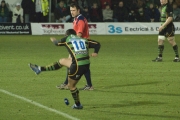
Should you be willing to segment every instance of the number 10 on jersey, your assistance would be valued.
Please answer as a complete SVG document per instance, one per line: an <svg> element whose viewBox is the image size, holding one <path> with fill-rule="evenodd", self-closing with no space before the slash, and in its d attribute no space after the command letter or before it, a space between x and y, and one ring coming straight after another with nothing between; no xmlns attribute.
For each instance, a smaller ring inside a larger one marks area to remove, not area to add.
<svg viewBox="0 0 180 120"><path fill-rule="evenodd" d="M75 40L71 42L73 43L72 44L73 46L75 51L82 51L86 50L86 48L85 41L83 40Z"/></svg>

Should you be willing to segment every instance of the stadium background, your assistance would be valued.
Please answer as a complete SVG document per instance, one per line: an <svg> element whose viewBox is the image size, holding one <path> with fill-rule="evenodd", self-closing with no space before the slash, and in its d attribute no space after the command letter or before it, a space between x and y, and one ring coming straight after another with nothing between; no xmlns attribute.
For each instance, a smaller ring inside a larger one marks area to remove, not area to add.
<svg viewBox="0 0 180 120"><path fill-rule="evenodd" d="M41 120L54 120L58 119L65 120L73 120L76 118L83 120L107 120L112 119L117 120L121 119L124 120L179 120L180 116L179 89L180 91L179 72L179 63L173 63L172 61L174 57L173 51L167 41L165 42L164 61L165 62L157 63L150 62L157 56L157 30L153 34L137 35L135 30L132 35L124 35L121 33L110 35L98 35L92 34L91 38L99 41L102 45L98 58L91 58L92 81L95 89L94 91L80 91L81 97L81 101L84 105L84 109L80 111L73 110L69 107L73 105L73 101L68 90L63 91L56 89L56 85L64 81L66 73L66 68L63 68L59 71L43 73L37 76L28 68L28 63L35 63L39 65L45 65L53 62L63 57L67 57L67 52L65 48L56 47L50 42L49 38L53 36L60 39L64 35L57 35L53 33L50 35L24 35L0 35L0 116L0 120L30 120L34 119ZM78 87L84 86L86 82L84 77L78 84ZM64 103L64 98L68 98L70 102L70 106L66 106ZM178 46L180 43L180 35L176 35L176 39ZM38 103L48 108L47 110L34 104ZM118 25L108 23L117 27L123 27ZM39 32L43 32L43 28L39 28ZM26 28L28 27L20 26L16 28ZM10 95L3 91L7 91L12 94ZM53 111L57 111L63 114L59 114ZM23 101L22 97L28 99ZM41 23L33 25L43 25ZM179 28L179 23L175 26ZM133 23L136 24L141 24L144 26L142 23ZM146 23L151 26L152 23ZM1 30L5 28L1 26ZM69 116L73 116L73 118L67 117ZM63 113L67 114L64 117ZM146 25L145 28L150 26ZM124 23L125 25L130 23ZM90 52L94 52L91 49ZM21 96L18 99L17 96ZM50 112L49 109L53 109Z"/></svg>

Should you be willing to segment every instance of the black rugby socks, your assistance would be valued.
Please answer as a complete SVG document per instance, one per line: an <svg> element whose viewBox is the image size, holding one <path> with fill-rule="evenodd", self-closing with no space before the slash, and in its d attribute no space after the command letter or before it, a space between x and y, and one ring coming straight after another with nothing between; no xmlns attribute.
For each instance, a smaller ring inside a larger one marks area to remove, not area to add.
<svg viewBox="0 0 180 120"><path fill-rule="evenodd" d="M59 62L59 61L56 62L50 65L44 67L40 67L40 70L43 71L51 71L60 69L62 66Z"/></svg>
<svg viewBox="0 0 180 120"><path fill-rule="evenodd" d="M174 44L173 49L175 53L175 57L178 57L179 59L178 47L179 46L175 45Z"/></svg>
<svg viewBox="0 0 180 120"><path fill-rule="evenodd" d="M75 102L75 103L78 107L80 105L79 94L79 90L77 88L74 90L70 90L73 98Z"/></svg>
<svg viewBox="0 0 180 120"><path fill-rule="evenodd" d="M164 45L159 45L158 48L158 56L161 57L162 57L163 52L164 48Z"/></svg>

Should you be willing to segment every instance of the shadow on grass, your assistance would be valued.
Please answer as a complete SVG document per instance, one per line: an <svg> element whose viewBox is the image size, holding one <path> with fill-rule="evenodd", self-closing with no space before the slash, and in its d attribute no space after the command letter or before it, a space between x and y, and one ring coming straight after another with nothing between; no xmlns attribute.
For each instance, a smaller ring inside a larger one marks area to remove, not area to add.
<svg viewBox="0 0 180 120"><path fill-rule="evenodd" d="M121 101L120 103L122 104L97 104L93 105L96 106L96 107L92 107L93 106L91 105L85 105L88 106L92 106L90 107L95 108L103 108L101 107L106 108L116 108L129 107L136 106L140 106L147 105L145 106L151 105L149 106L156 105L164 104L166 103L151 101Z"/></svg>
<svg viewBox="0 0 180 120"><path fill-rule="evenodd" d="M109 114L120 115L132 116L147 117L154 118L154 120L158 119L159 120L159 119L162 120L163 119L164 120L164 119L168 120L166 119L171 120L169 119L174 120L176 120L174 119L179 120L180 118L179 116L162 115L148 114L142 114L138 113L140 114L136 113L127 113L123 112L125 113L121 112L112 111L98 110L93 110L91 111L98 112L105 114ZM144 120L146 119L145 117Z"/></svg>
<svg viewBox="0 0 180 120"><path fill-rule="evenodd" d="M130 94L128 93L133 94L142 94L151 95L155 95L168 96L180 96L180 94L166 93L155 93L141 92L119 92L122 93L126 93Z"/></svg>
<svg viewBox="0 0 180 120"><path fill-rule="evenodd" d="M122 92L118 91L111 91L101 90L97 90L97 89L94 91L103 92L109 92L113 93L111 92L116 93L121 93L134 94L141 94L150 95L154 95L167 96L172 96L179 97L180 95L180 94L168 93L156 93L142 92L124 92L120 91Z"/></svg>
<svg viewBox="0 0 180 120"><path fill-rule="evenodd" d="M162 83L158 81L156 82L151 82L141 83L131 84L119 85L121 84L107 86L108 88L109 89L117 87L121 87L134 86L146 85L155 84Z"/></svg>
<svg viewBox="0 0 180 120"><path fill-rule="evenodd" d="M120 93L135 94L139 94L154 95L169 96L180 96L180 94L168 93L159 93L155 92L157 93L143 92L125 92L115 91L109 90L109 89L117 87L121 87L134 86L144 85L157 84L162 82L156 81L158 82L153 82L141 83L133 84L119 85L106 86L106 88L109 88L104 90L99 89L95 89L95 91L104 92L115 92Z"/></svg>
<svg viewBox="0 0 180 120"><path fill-rule="evenodd" d="M96 112L96 111L99 112L106 114L122 115L133 116L148 117L159 118L176 119L180 119L180 117L178 116L162 115L148 114L128 113L124 112L114 111L113 110L109 111L109 108L113 109L120 108L127 107L142 106L150 106L154 105L155 106L163 104L164 104L166 103L151 101L139 101L135 102L131 101L123 101L123 102L121 102L122 104L100 104L86 105L88 108L88 110ZM102 110L97 110L100 108ZM122 103L124 102L125 103L124 104ZM107 107L108 110L106 110ZM104 109L102 109L103 107Z"/></svg>

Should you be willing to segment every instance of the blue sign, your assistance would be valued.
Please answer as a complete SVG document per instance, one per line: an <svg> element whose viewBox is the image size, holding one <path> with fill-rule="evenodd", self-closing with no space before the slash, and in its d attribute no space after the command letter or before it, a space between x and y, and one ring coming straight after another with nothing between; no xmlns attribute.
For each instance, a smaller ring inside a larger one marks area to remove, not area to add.
<svg viewBox="0 0 180 120"><path fill-rule="evenodd" d="M108 32L111 33L122 33L123 31L121 27L117 27L113 25L109 25L108 28L109 28Z"/></svg>

